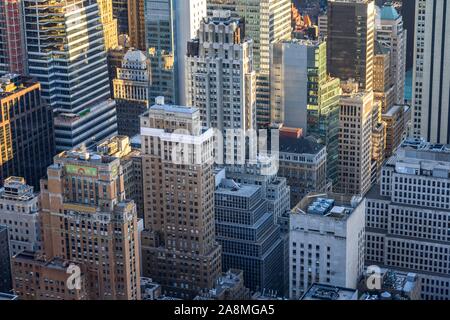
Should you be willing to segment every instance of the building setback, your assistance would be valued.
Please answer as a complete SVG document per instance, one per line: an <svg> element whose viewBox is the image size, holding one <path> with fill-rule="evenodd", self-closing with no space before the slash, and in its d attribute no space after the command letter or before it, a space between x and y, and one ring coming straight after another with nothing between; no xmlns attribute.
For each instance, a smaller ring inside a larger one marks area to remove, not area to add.
<svg viewBox="0 0 450 320"><path fill-rule="evenodd" d="M241 185L231 180L224 179L216 186L215 197L216 240L222 245L222 262L223 270L228 270L229 268L240 269L244 271L244 282L246 287L253 291L270 291L284 293L283 282L283 266L282 262L284 245L280 233L280 227L275 224L273 213L269 212L267 202L261 187L254 185Z"/></svg>
<svg viewBox="0 0 450 320"><path fill-rule="evenodd" d="M387 161L383 167L379 185L374 185L367 195L366 214L366 265L376 265L382 267L392 268L400 271L417 273L420 279L421 298L427 300L448 300L450 296L450 236L448 232L450 225L450 146L434 145L418 139L410 139L405 141L393 156Z"/></svg>
<svg viewBox="0 0 450 320"><path fill-rule="evenodd" d="M0 185L10 176L24 177L28 183L39 190L39 180L45 176L47 166L51 164L55 151L54 138L53 115L51 109L41 98L42 93L40 84L32 79L9 74L0 79Z"/></svg>
<svg viewBox="0 0 450 320"><path fill-rule="evenodd" d="M164 98L158 97L156 105L152 106L141 118L141 129L144 213L145 229L142 233L142 255L143 275L161 284L163 291L171 296L187 299L192 299L200 293L214 288L215 282L221 273L221 248L215 240L214 209L214 159L213 155L214 129L209 129L202 132L201 126L200 111L195 108L181 106L165 105ZM184 129L184 133L174 133L174 131Z"/></svg>

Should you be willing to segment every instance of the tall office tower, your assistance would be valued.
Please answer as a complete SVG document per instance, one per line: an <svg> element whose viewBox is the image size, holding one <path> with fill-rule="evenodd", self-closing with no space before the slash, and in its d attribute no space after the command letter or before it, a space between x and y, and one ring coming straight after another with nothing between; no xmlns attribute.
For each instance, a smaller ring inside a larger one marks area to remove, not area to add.
<svg viewBox="0 0 450 320"><path fill-rule="evenodd" d="M58 114L55 120L55 138L57 151L68 150L82 143L90 144L98 142L117 133L116 114L114 101L110 99L110 92L103 30L99 15L97 0L76 0L72 1L58 0L24 0L24 12L29 74L37 79L41 84L42 96ZM27 181L32 182L29 178L25 176ZM49 25L55 26L49 29Z"/></svg>
<svg viewBox="0 0 450 320"><path fill-rule="evenodd" d="M117 78L113 80L114 94L114 98L116 102L118 129L118 134L132 137L140 133L140 115L148 109L149 105L149 90L151 83L151 70L150 61L142 51L130 49L123 58L121 67L117 69Z"/></svg>
<svg viewBox="0 0 450 320"><path fill-rule="evenodd" d="M125 200L124 174L119 158L86 151L84 147L61 153L54 158L54 164L48 168L48 179L41 181L41 215L43 238L43 248L47 261L56 258L72 261L86 269L88 284L89 298L95 300L140 300L140 259L138 229L136 207L133 201Z"/></svg>
<svg viewBox="0 0 450 320"><path fill-rule="evenodd" d="M254 69L257 75L257 93L256 97L257 121L258 128L267 127L270 123L271 118L270 103L270 44L291 38L291 0L262 0L258 1L250 0L232 0L228 1L218 0L207 0L208 11L208 15L212 15L214 10L230 10L234 17L241 17L245 22L245 36L252 39L254 43Z"/></svg>
<svg viewBox="0 0 450 320"><path fill-rule="evenodd" d="M343 80L355 79L358 83L361 89L372 90L373 86L373 62L374 48L375 26L375 5L373 0L329 0L328 5L328 47L327 56L328 70L333 77L337 77Z"/></svg>
<svg viewBox="0 0 450 320"><path fill-rule="evenodd" d="M112 98L114 95L114 87L113 82L117 77L117 69L121 67L123 58L130 48L131 50L129 37L126 35L121 35L119 38L119 45L116 47L108 50L107 55L107 62L109 79L110 93Z"/></svg>
<svg viewBox="0 0 450 320"><path fill-rule="evenodd" d="M143 197L142 174L142 167L141 150L132 147L129 136L115 136L100 144L97 148L97 152L105 156L109 156L119 158L123 169L123 173L125 193L125 197L127 200L131 200L135 201L138 218L143 219Z"/></svg>
<svg viewBox="0 0 450 320"><path fill-rule="evenodd" d="M216 279L221 275L221 248L215 240L214 211L214 174L213 170L214 160L213 154L214 132L213 128L202 133L199 109L165 104L161 96L154 105L141 118L142 162L144 194L144 213L145 229L142 234L142 253L143 275L151 278L161 284L167 295L183 298L193 298L201 291L214 288ZM185 133L173 133L177 130L184 130ZM184 161L176 158L183 155Z"/></svg>
<svg viewBox="0 0 450 320"><path fill-rule="evenodd" d="M29 251L23 251L12 258L12 268L13 290L20 300L85 300L89 299L87 284L87 276L85 272L80 270L82 266L73 262L56 257L50 260L45 259L40 253ZM72 274L73 270L77 270L80 268L79 278L74 281Z"/></svg>
<svg viewBox="0 0 450 320"><path fill-rule="evenodd" d="M395 104L404 104L405 88L406 60L407 31L403 25L403 19L391 3L386 3L380 10L379 19L377 19L376 30L376 35L375 39L390 49L390 67L391 77L394 84L395 98Z"/></svg>
<svg viewBox="0 0 450 320"><path fill-rule="evenodd" d="M10 254L9 251L9 241L8 227L0 224L0 292L7 293L12 289L11 274Z"/></svg>
<svg viewBox="0 0 450 320"><path fill-rule="evenodd" d="M283 270L282 258L284 245L280 233L280 227L275 224L273 213L268 211L268 205L261 186L251 185L240 185L232 180L223 179L216 184L215 199L216 240L222 245L222 269L227 270L231 268L244 270L244 285L252 291L262 291L269 290L284 293L282 278Z"/></svg>
<svg viewBox="0 0 450 320"><path fill-rule="evenodd" d="M152 64L152 75L153 83L151 91L151 103L155 102L155 98L159 96L164 96L167 103L174 104L186 100L185 69L186 71L185 59L188 41L195 37L201 21L206 15L206 0L186 0L182 1L172 0L145 0L145 19L146 49L149 51Z"/></svg>
<svg viewBox="0 0 450 320"><path fill-rule="evenodd" d="M278 175L287 179L287 183L290 188L290 202L293 206L299 203L302 198L311 192L325 192L328 186L326 172L327 174L327 156L326 147L317 143L312 137L291 137L280 135L279 169Z"/></svg>
<svg viewBox="0 0 450 320"><path fill-rule="evenodd" d="M118 43L118 30L117 19L114 18L113 11L113 7L112 0L97 0L99 11L100 19L103 29L105 50L108 51L109 49L117 47Z"/></svg>
<svg viewBox="0 0 450 320"><path fill-rule="evenodd" d="M3 188L0 189L0 223L8 227L10 239L9 247L10 255L13 256L24 250L33 251L38 251L41 247L41 240L39 214L39 195L33 191L33 187L27 185L23 178L15 177L10 177L5 180Z"/></svg>
<svg viewBox="0 0 450 320"><path fill-rule="evenodd" d="M450 299L450 293L450 235L448 234L450 217L450 146L434 145L415 138L406 141L388 161L383 165L381 184L374 186L367 195L366 217L366 264L397 269L418 274L421 282L422 299Z"/></svg>
<svg viewBox="0 0 450 320"><path fill-rule="evenodd" d="M129 35L129 22L128 18L129 14L129 7L128 7L131 0L112 0L112 4L113 18L117 20L117 29L118 35L120 35L124 34Z"/></svg>
<svg viewBox="0 0 450 320"><path fill-rule="evenodd" d="M407 41L406 60L406 70L412 70L414 63L414 56L415 34L415 25L416 3L417 0L406 0L402 2L402 7L401 12L403 19L404 23L404 27L407 31L407 38L406 43Z"/></svg>
<svg viewBox="0 0 450 320"><path fill-rule="evenodd" d="M289 268L290 286L289 295L291 299L298 299L313 283L321 283L339 287L356 288L358 281L364 270L365 212L364 200L360 197L329 193L311 193L292 209L290 216L289 257L290 264Z"/></svg>
<svg viewBox="0 0 450 320"><path fill-rule="evenodd" d="M21 0L3 0L0 4L0 74L10 73L25 74L26 72L25 50L22 13L22 5Z"/></svg>
<svg viewBox="0 0 450 320"><path fill-rule="evenodd" d="M273 168L274 164L274 160L273 157L265 157L257 160L258 161L246 163L244 166L228 165L227 164L225 178L233 180L240 184L257 185L262 187L263 195L268 202L268 208L269 212L273 212L275 221L278 223L279 218L287 211L291 210L290 195L290 188L287 184L287 178L277 176L278 169L273 172L267 168Z"/></svg>
<svg viewBox="0 0 450 320"><path fill-rule="evenodd" d="M406 136L405 116L407 115L405 112L405 107L403 106L395 105L387 112L382 115L382 120L386 125L386 141L385 158L389 158L393 155L395 151L400 145Z"/></svg>
<svg viewBox="0 0 450 320"><path fill-rule="evenodd" d="M340 193L351 195L363 195L371 188L371 170L372 148L373 112L374 105L373 100L373 91L358 90L358 84L354 82L348 82L342 84L343 94L340 100L340 115L339 156L339 162L338 166L339 180L336 190Z"/></svg>
<svg viewBox="0 0 450 320"><path fill-rule="evenodd" d="M386 123L381 121L381 113L376 112L380 115L377 119L379 120L373 120L372 134L371 169L371 184L376 183L380 176L382 166L385 159L387 128Z"/></svg>
<svg viewBox="0 0 450 320"><path fill-rule="evenodd" d="M29 78L8 74L0 79L0 177L0 184L10 176L17 176L24 177L29 184L39 190L39 180L45 175L46 167L52 163L52 158L55 152L53 122L52 112L47 104L41 100L41 85L34 80Z"/></svg>
<svg viewBox="0 0 450 320"><path fill-rule="evenodd" d="M381 103L381 111L384 113L388 111L395 103L395 86L393 80L391 76L391 56L390 49L382 44L376 40L375 46L374 61L373 84L374 98L376 102Z"/></svg>
<svg viewBox="0 0 450 320"><path fill-rule="evenodd" d="M327 53L327 44L325 40L295 40L275 43L271 45L271 101L272 123L284 123L285 126L303 129L305 135L314 135L320 143L326 145L328 154L328 177L333 183L337 183L337 164L338 154L337 143L338 139L340 83L339 79L330 78L327 73L326 57Z"/></svg>
<svg viewBox="0 0 450 320"><path fill-rule="evenodd" d="M244 37L244 32L246 27L240 19L231 17L228 11L215 11L213 17L204 19L200 25L197 39L190 41L186 61L187 66L186 75L187 104L198 107L200 111L203 126L218 129L223 135L223 144L225 148L224 161L230 164L236 163L244 164L246 155L246 145L227 138L227 130L240 129L245 133L249 130L256 129L256 77L253 68L253 41Z"/></svg>
<svg viewBox="0 0 450 320"><path fill-rule="evenodd" d="M128 0L128 6L127 10L128 16L127 18L128 22L128 30L127 34L130 36L131 42L131 46L142 51L146 51L146 32L145 28L144 7L144 2L147 0Z"/></svg>
<svg viewBox="0 0 450 320"><path fill-rule="evenodd" d="M447 40L450 33L450 6L447 1L416 0L416 22L414 54L415 60L413 74L413 133L415 137L422 137L431 142L446 144L450 143L450 65L449 61L450 51Z"/></svg>

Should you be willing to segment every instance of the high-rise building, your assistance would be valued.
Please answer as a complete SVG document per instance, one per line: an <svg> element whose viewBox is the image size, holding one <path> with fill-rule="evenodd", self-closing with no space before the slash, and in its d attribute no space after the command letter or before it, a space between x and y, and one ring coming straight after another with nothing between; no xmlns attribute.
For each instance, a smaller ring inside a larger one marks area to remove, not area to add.
<svg viewBox="0 0 450 320"><path fill-rule="evenodd" d="M33 187L27 185L23 178L15 177L10 177L5 180L3 188L0 189L0 223L8 227L10 239L9 244L9 250L11 257L24 250L31 251L37 251L41 249L41 239L39 215L39 195L33 191Z"/></svg>
<svg viewBox="0 0 450 320"><path fill-rule="evenodd" d="M144 4L146 0L127 0L128 2L127 14L128 14L127 20L128 22L128 34L131 40L131 46L142 51L146 51L146 32L145 27L144 8Z"/></svg>
<svg viewBox="0 0 450 320"><path fill-rule="evenodd" d="M103 29L105 50L108 51L109 49L117 47L118 43L118 30L117 19L114 18L113 11L113 0L97 0L98 5L99 9L100 19Z"/></svg>
<svg viewBox="0 0 450 320"><path fill-rule="evenodd" d="M29 251L23 251L12 258L12 268L13 290L20 300L85 300L89 299L88 290L88 284L86 272L82 270L82 266L73 262L56 257L50 260L45 259L40 253ZM76 274L77 270L81 270L79 274ZM75 274L76 278L71 275Z"/></svg>
<svg viewBox="0 0 450 320"><path fill-rule="evenodd" d="M429 142L446 144L450 143L450 65L449 61L450 51L447 40L450 33L450 6L447 1L421 0L416 0L415 42L414 51L413 90L413 133L416 138L423 137Z"/></svg>
<svg viewBox="0 0 450 320"><path fill-rule="evenodd" d="M291 137L280 135L279 169L278 176L285 177L290 188L290 202L293 206L299 203L304 196L311 192L324 192L327 188L327 156L326 147L318 143L311 137Z"/></svg>
<svg viewBox="0 0 450 320"><path fill-rule="evenodd" d="M361 89L372 90L373 86L373 63L375 31L375 7L374 0L329 0L328 5L328 25L327 36L328 42L327 49L328 71L333 77L337 77L344 81L351 79L355 79L358 83Z"/></svg>
<svg viewBox="0 0 450 320"><path fill-rule="evenodd" d="M391 3L386 3L380 10L379 17L377 17L376 31L376 35L375 39L390 49L390 72L394 87L394 104L404 104L405 88L406 60L406 51L407 31L403 25L403 18L394 7Z"/></svg>
<svg viewBox="0 0 450 320"><path fill-rule="evenodd" d="M252 39L254 43L254 69L257 75L256 89L257 93L256 97L257 121L258 128L266 127L270 125L271 118L270 101L270 44L291 38L291 1L287 0L262 0L258 1L250 0L232 0L228 1L218 0L207 0L208 11L208 15L212 17L214 10L229 10L233 16L242 18L245 22L245 36Z"/></svg>
<svg viewBox="0 0 450 320"><path fill-rule="evenodd" d="M8 293L12 289L11 274L10 258L9 247L9 238L8 227L0 224L0 292Z"/></svg>
<svg viewBox="0 0 450 320"><path fill-rule="evenodd" d="M167 103L174 104L178 104L186 99L185 70L186 70L185 59L188 41L195 37L197 30L199 29L201 20L206 16L206 0L187 0L183 1L169 0L145 0L145 21L146 49L149 51L152 65L152 76L151 103L155 103L155 98L163 95Z"/></svg>
<svg viewBox="0 0 450 320"><path fill-rule="evenodd" d="M375 46L373 72L373 84L374 98L376 102L381 103L381 108L382 112L387 112L395 103L396 98L395 95L395 88L393 80L391 76L391 53L389 48L380 43L381 42L376 41Z"/></svg>
<svg viewBox="0 0 450 320"><path fill-rule="evenodd" d="M365 201L360 197L328 193L323 194L312 193L303 199L292 211L290 216L289 259L290 288L289 293L291 299L298 299L306 292L311 285L318 283L340 287L356 288L359 277L363 274L364 268L365 230Z"/></svg>
<svg viewBox="0 0 450 320"><path fill-rule="evenodd" d="M43 238L42 243L46 261L50 261L55 258L72 261L86 270L87 286L90 300L140 300L140 260L138 226L136 207L133 201L125 199L124 172L119 158L94 152L88 152L84 147L61 153L54 158L54 164L48 168L48 178L41 181L41 215Z"/></svg>
<svg viewBox="0 0 450 320"><path fill-rule="evenodd" d="M121 67L117 68L117 78L113 80L114 96L116 103L118 130L118 134L132 137L140 133L140 115L148 109L149 105L149 90L151 83L151 70L150 61L142 51L130 49L123 58Z"/></svg>
<svg viewBox="0 0 450 320"><path fill-rule="evenodd" d="M402 7L401 12L403 19L404 23L404 27L407 31L407 38L406 43L407 41L406 60L406 70L412 70L414 63L414 56L415 34L415 28L416 0L403 0L402 3Z"/></svg>
<svg viewBox="0 0 450 320"><path fill-rule="evenodd" d="M123 169L124 184L125 192L125 197L127 200L131 200L135 201L138 218L143 219L143 197L142 174L142 167L141 150L132 147L129 136L115 136L105 141L97 147L97 152L105 156L109 156L119 158Z"/></svg>
<svg viewBox="0 0 450 320"><path fill-rule="evenodd" d="M118 35L120 35L124 34L129 35L129 22L128 18L129 14L129 9L128 5L133 0L112 0L112 4L113 18L117 20L117 29Z"/></svg>
<svg viewBox="0 0 450 320"><path fill-rule="evenodd" d="M25 49L23 27L22 8L22 0L5 0L0 3L0 75L7 73L25 74L26 72Z"/></svg>
<svg viewBox="0 0 450 320"><path fill-rule="evenodd" d="M337 184L337 166L338 152L337 145L339 130L339 108L340 86L339 79L329 77L327 73L327 43L322 38L318 40L296 40L279 42L271 45L271 71L270 75L271 83L271 120L274 124L281 123L288 127L303 128L303 135L314 135L320 143L326 145L328 156L328 179Z"/></svg>
<svg viewBox="0 0 450 320"><path fill-rule="evenodd" d="M244 282L246 287L253 291L259 291L268 290L280 293L284 292L282 277L284 271L282 262L284 245L280 233L280 228L274 221L273 212L269 212L267 203L261 186L253 185L241 185L232 180L223 179L216 184L215 199L216 240L222 245L222 267L224 271L230 268L244 270Z"/></svg>
<svg viewBox="0 0 450 320"><path fill-rule="evenodd" d="M421 140L415 139L406 141L388 161L383 166L380 185L375 185L366 196L366 228L367 232L366 245L366 264L397 269L407 272L417 273L420 279L421 295L422 299L437 299L448 300L450 296L450 267L448 263L450 259L450 235L448 234L450 217L450 146L434 145Z"/></svg>
<svg viewBox="0 0 450 320"><path fill-rule="evenodd" d="M41 98L41 85L32 79L15 75L8 74L0 78L0 184L10 176L17 176L24 177L29 184L39 190L39 180L45 176L47 166L52 163L52 158L55 153L53 122L53 115L51 109Z"/></svg>
<svg viewBox="0 0 450 320"><path fill-rule="evenodd" d="M339 156L339 163L338 167L339 177L339 182L336 189L337 192L350 195L363 195L371 188L372 156L372 140L374 100L372 91L367 91L359 90L357 83L353 82L342 83L343 94L340 100L340 115Z"/></svg>
<svg viewBox="0 0 450 320"><path fill-rule="evenodd" d="M223 135L223 144L226 150L224 157L227 163L244 163L246 154L246 145L227 138L228 130L238 129L245 133L249 130L256 129L256 77L253 68L253 41L244 37L245 27L241 19L231 17L229 11L215 11L213 17L205 18L200 25L197 39L190 41L187 54L186 86L187 104L199 108L203 126L219 130Z"/></svg>
<svg viewBox="0 0 450 320"><path fill-rule="evenodd" d="M168 295L183 298L192 298L202 291L214 289L216 279L221 275L221 248L215 240L214 209L214 158L213 154L214 130L201 131L200 111L194 108L164 104L164 98L158 97L156 105L152 106L141 118L142 163L144 194L144 213L145 229L142 234L142 253L143 275L159 283Z"/></svg>
<svg viewBox="0 0 450 320"><path fill-rule="evenodd" d="M116 114L114 101L110 99L110 93L105 45L103 29L97 0L76 0L72 1L54 0L23 0L29 74L37 79L41 85L42 96L58 114L55 118L55 138L57 151L68 150L83 143L89 144L96 143L117 133ZM32 181L25 176L30 183Z"/></svg>

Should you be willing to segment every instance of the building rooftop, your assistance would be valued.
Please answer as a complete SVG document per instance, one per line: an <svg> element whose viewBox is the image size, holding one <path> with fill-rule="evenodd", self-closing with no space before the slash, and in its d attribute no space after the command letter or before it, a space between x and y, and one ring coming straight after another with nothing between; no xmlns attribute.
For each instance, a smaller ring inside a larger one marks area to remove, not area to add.
<svg viewBox="0 0 450 320"><path fill-rule="evenodd" d="M311 154L316 155L326 147L318 143L313 139L309 137L305 138L303 137L297 138L289 136L281 135L279 140L279 144L280 152L300 154Z"/></svg>
<svg viewBox="0 0 450 320"><path fill-rule="evenodd" d="M301 200L292 210L292 214L308 214L332 218L340 220L346 220L360 204L364 198L357 196L349 196L341 194L327 193L310 193Z"/></svg>
<svg viewBox="0 0 450 320"><path fill-rule="evenodd" d="M55 157L58 159L63 159L72 160L80 163L84 163L93 165L104 164L109 164L117 160L118 158L114 156L109 155L102 152L98 152L89 150L84 146L82 146L75 148L71 150L62 152Z"/></svg>
<svg viewBox="0 0 450 320"><path fill-rule="evenodd" d="M386 3L380 10L380 16L382 20L397 20L400 16L397 10L393 7L391 3Z"/></svg>
<svg viewBox="0 0 450 320"><path fill-rule="evenodd" d="M356 289L345 288L322 284L313 284L307 291L299 300L357 300L358 292Z"/></svg>
<svg viewBox="0 0 450 320"><path fill-rule="evenodd" d="M0 99L7 97L24 89L30 86L38 84L39 83L31 78L21 76L17 74L6 74L0 77Z"/></svg>
<svg viewBox="0 0 450 320"><path fill-rule="evenodd" d="M14 259L17 260L33 262L34 264L38 264L45 267L62 271L66 271L68 266L73 262L56 257L51 260L46 260L42 254L38 252L34 252L25 250L21 252L14 256Z"/></svg>
<svg viewBox="0 0 450 320"><path fill-rule="evenodd" d="M219 193L223 195L229 195L243 197L248 198L252 196L259 191L261 187L260 187L256 185L243 185L235 182L234 180L230 179L222 179L221 183L220 184L216 190L216 193Z"/></svg>

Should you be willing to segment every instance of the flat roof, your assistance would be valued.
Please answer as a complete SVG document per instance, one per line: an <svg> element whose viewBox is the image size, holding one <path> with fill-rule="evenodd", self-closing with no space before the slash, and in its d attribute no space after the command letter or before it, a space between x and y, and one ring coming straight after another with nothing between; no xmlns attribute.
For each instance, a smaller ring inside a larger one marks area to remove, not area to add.
<svg viewBox="0 0 450 320"><path fill-rule="evenodd" d="M299 300L357 300L357 290L355 289L334 286L323 284L313 284L307 291Z"/></svg>

